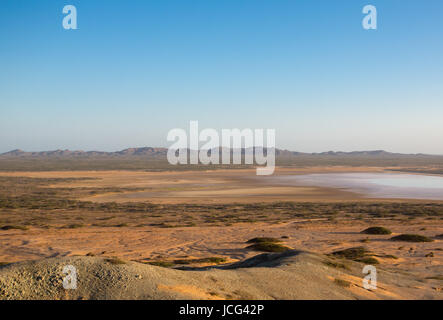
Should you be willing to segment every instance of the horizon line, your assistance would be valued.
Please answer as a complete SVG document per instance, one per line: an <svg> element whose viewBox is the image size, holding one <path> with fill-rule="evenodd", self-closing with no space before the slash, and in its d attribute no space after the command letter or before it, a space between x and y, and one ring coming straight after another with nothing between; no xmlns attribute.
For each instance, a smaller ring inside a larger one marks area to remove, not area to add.
<svg viewBox="0 0 443 320"><path fill-rule="evenodd" d="M347 154L354 153L362 153L367 152L376 153L374 152L382 153L386 153L395 155L412 155L416 156L420 155L431 156L443 156L443 154L421 153L411 153L393 152L382 149L352 150L354 151L331 150L316 152L309 152L297 151L284 148L272 147L270 149L274 148L276 150L302 154L313 155L317 154L338 153L343 153ZM133 149L160 149L167 150L167 147L160 147L145 146L141 147L130 147L118 150L112 151L101 151L96 149L92 150L83 150L79 149L75 150L67 149L39 150L41 151L25 151L19 148L4 152L0 153L0 157L1 156L16 152L29 153L38 153L61 152L76 152L89 153L93 152L106 153L117 153ZM268 149L268 147L258 146L251 146L253 147L241 148L236 148L242 150L256 148L261 148ZM228 147L217 147L210 149L205 150L207 151L212 150L218 148L226 148ZM190 148L186 148L187 150L191 150ZM200 149L198 151L206 151ZM228 148L230 149L236 149L232 148Z"/></svg>

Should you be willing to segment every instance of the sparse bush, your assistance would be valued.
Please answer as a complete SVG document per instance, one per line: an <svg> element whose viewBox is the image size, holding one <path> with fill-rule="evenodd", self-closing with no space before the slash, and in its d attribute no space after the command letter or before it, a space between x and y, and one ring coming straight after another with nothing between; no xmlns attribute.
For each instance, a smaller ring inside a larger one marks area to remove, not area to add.
<svg viewBox="0 0 443 320"><path fill-rule="evenodd" d="M355 261L363 263L370 265L379 264L379 262L376 258L372 257L362 257L364 258L360 258L353 260Z"/></svg>
<svg viewBox="0 0 443 320"><path fill-rule="evenodd" d="M324 261L324 264L330 267L336 268L340 268L346 270L350 270L350 269L346 264L338 262L332 261Z"/></svg>
<svg viewBox="0 0 443 320"><path fill-rule="evenodd" d="M114 257L116 258L109 258L105 260L105 261L110 263L116 265L126 264L127 262L118 258Z"/></svg>
<svg viewBox="0 0 443 320"><path fill-rule="evenodd" d="M386 258L397 259L398 259L398 257L394 255L384 255L380 257Z"/></svg>
<svg viewBox="0 0 443 320"><path fill-rule="evenodd" d="M246 248L257 251L270 252L284 252L292 249L290 249L290 248L280 244L271 242L261 242L250 245Z"/></svg>
<svg viewBox="0 0 443 320"><path fill-rule="evenodd" d="M434 253L433 252L430 252L424 256L427 257L432 257L430 258L434 257Z"/></svg>
<svg viewBox="0 0 443 320"><path fill-rule="evenodd" d="M387 235L393 233L388 229L383 227L377 226L375 227L371 227L364 230L360 233L375 235Z"/></svg>
<svg viewBox="0 0 443 320"><path fill-rule="evenodd" d="M354 248L350 248L333 252L332 255L351 260L353 260L365 257L371 255L371 252L364 247L352 247Z"/></svg>
<svg viewBox="0 0 443 320"><path fill-rule="evenodd" d="M20 230L28 230L28 227L15 225L7 225L0 228L2 230L11 230L15 229Z"/></svg>
<svg viewBox="0 0 443 320"><path fill-rule="evenodd" d="M349 287L351 286L351 282L341 279L336 279L338 278L334 279L334 283L340 286L345 287Z"/></svg>
<svg viewBox="0 0 443 320"><path fill-rule="evenodd" d="M390 239L396 241L417 242L432 242L433 240L427 237L422 235L412 234L400 234L402 235L395 236Z"/></svg>
<svg viewBox="0 0 443 320"><path fill-rule="evenodd" d="M186 264L207 263L220 264L226 262L226 258L218 257L210 257L206 258L188 259L182 259L174 260L173 262L176 264Z"/></svg>
<svg viewBox="0 0 443 320"><path fill-rule="evenodd" d="M148 262L145 264L167 268L172 267L175 265L173 262L163 261L151 261L153 262Z"/></svg>
<svg viewBox="0 0 443 320"><path fill-rule="evenodd" d="M115 227L127 227L128 226L127 223L122 223L115 225Z"/></svg>
<svg viewBox="0 0 443 320"><path fill-rule="evenodd" d="M374 254L370 252L370 251L363 247L353 247L355 248L350 248L334 252L331 254L334 256L367 264L378 264L379 262L378 260L372 257Z"/></svg>
<svg viewBox="0 0 443 320"><path fill-rule="evenodd" d="M247 241L246 243L275 243L282 242L282 240L274 238L268 237L255 237L257 238L253 238Z"/></svg>
<svg viewBox="0 0 443 320"><path fill-rule="evenodd" d="M73 229L85 227L84 226L83 224L71 224L64 227L66 228Z"/></svg>

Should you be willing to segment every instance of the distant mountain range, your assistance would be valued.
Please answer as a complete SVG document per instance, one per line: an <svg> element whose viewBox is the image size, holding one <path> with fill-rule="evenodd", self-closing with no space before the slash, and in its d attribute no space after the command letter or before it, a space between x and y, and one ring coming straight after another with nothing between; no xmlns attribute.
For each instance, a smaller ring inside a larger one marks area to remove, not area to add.
<svg viewBox="0 0 443 320"><path fill-rule="evenodd" d="M115 152L91 151L83 151L59 150L36 152L28 152L18 149L7 152L0 155L0 157L90 157L101 156L106 157L129 156L159 156L166 155L168 149L164 148L158 148L144 147L142 148L130 148Z"/></svg>
<svg viewBox="0 0 443 320"><path fill-rule="evenodd" d="M18 149L7 152L0 155L0 158L53 158L82 158L105 157L139 157L158 158L166 156L168 148L141 147L139 148L130 148L114 152L92 151L82 151L60 150L33 152L28 152ZM301 156L364 156L368 157L411 156L430 156L432 155L418 154L408 154L392 153L382 150L345 152L337 151L339 152L332 151L317 153L306 153L279 149L275 149L276 153L276 156L284 157ZM241 153L250 153L254 151L254 148L241 149Z"/></svg>

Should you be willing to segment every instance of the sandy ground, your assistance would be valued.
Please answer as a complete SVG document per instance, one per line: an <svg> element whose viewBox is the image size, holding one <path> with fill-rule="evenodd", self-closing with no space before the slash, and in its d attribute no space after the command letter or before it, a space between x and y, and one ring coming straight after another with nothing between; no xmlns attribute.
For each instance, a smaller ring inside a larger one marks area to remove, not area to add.
<svg viewBox="0 0 443 320"><path fill-rule="evenodd" d="M138 227L112 228L88 227L76 229L44 229L32 227L28 230L0 230L0 262L18 262L48 258L65 259L78 255L93 254L98 259L105 257L117 257L130 261L144 262L149 261L169 261L177 258L224 257L231 261L241 261L259 254L246 248L245 242L254 237L284 237L284 243L290 247L318 254L328 254L336 250L363 245L378 255L381 270L394 273L398 272L407 274L408 280L396 283L391 278L390 285L412 289L401 294L397 289L387 290L384 294L376 295L360 292L357 285L347 289L338 289L325 273L321 289L305 294L296 288L285 295L279 291L251 289L249 297L256 298L385 298L419 298L428 297L441 299L442 280L430 280L425 278L443 276L443 241L433 237L443 233L443 223L421 219L404 222L389 220L383 221L383 226L390 228L395 234L406 233L417 233L432 237L436 241L428 243L403 243L388 240L391 236L362 235L360 231L372 225L364 221L356 222L298 219L292 219L278 223L242 223L228 226L172 228ZM145 190L119 193L109 193L86 197L79 200L99 202L114 202L146 201L157 203L211 203L295 201L364 201L363 196L352 192L329 188L315 188L284 186L277 184L271 179L257 177L254 170L219 170L202 172L147 172L127 171L25 172L0 173L0 176L19 176L52 178L89 177L98 179L55 184L51 187L137 187ZM177 286L189 286L189 280L180 278L171 284L155 282L146 285L156 287L150 291L134 291L134 295L104 294L85 292L80 294L87 298L144 298L148 297L173 298L212 298L207 292L212 289L206 285L205 293L191 294L188 289L178 290ZM278 169L276 175L329 172L379 172L384 169L364 167L355 168L335 167L320 168ZM138 263L132 273L152 272L137 269L153 267ZM10 269L9 265L0 270L0 282L4 280ZM334 296L323 295L321 290L334 288ZM213 294L217 298L229 298L226 292ZM271 278L275 276L261 270L259 276ZM355 284L361 279L355 276L347 275ZM235 298L242 297L231 290L225 289ZM228 275L229 281L234 281L240 275ZM199 288L202 284L196 280L191 286ZM179 272L162 268L158 272ZM382 257L386 255L395 255L397 259ZM80 262L88 266L89 260ZM431 251L434 257L426 257ZM24 298L36 298L28 294ZM286 282L285 276L278 281ZM158 290L164 293L157 296ZM411 285L408 281L418 282Z"/></svg>
<svg viewBox="0 0 443 320"><path fill-rule="evenodd" d="M432 237L443 232L443 228L434 222L418 221L401 224L387 220L382 224L394 231L393 235L366 235L359 233L370 225L359 223L297 220L276 224L255 223L239 224L231 226L171 228L97 228L91 227L75 229L54 229L44 230L35 228L25 231L16 230L2 231L0 235L0 261L7 261L11 262L77 255L84 255L91 253L97 256L118 257L128 260L145 261L165 261L181 258L227 257L231 262L253 257L257 252L246 249L246 241L255 237L265 237L284 238L284 243L293 248L327 254L337 250L363 245L378 255L395 255L398 259L378 258L384 266L415 273L420 278L443 275L443 240L438 239L430 243L402 243L388 240L394 235L404 233L418 233ZM432 251L433 257L424 257ZM362 244L363 239L371 240Z"/></svg>
<svg viewBox="0 0 443 320"><path fill-rule="evenodd" d="M83 171L39 172L0 172L0 176L18 176L42 178L78 178L82 177L97 178L97 180L90 180L56 184L52 187L96 187L143 188L143 191L135 191L103 194L81 198L83 201L106 202L137 202L148 201L154 203L200 203L204 204L240 202L244 203L286 201L336 201L362 199L363 195L334 188L287 186L273 179L281 175L293 175L311 173L342 172L383 172L382 168L362 167L316 167L314 168L277 168L274 176L256 176L255 169L171 172L110 171Z"/></svg>
<svg viewBox="0 0 443 320"><path fill-rule="evenodd" d="M425 283L412 279L408 274L400 274L382 270L377 271L377 289L364 290L361 275L361 263L354 263L345 271L325 264L332 259L320 255L297 251L290 251L282 254L265 254L226 268L211 268L189 271L170 269L131 262L115 264L108 260L95 257L83 257L53 258L31 263L21 263L0 268L0 297L7 299L190 299L329 299L441 299L441 295L432 282ZM62 283L65 276L62 272L64 267L69 265L75 267L77 277L76 290L65 290Z"/></svg>

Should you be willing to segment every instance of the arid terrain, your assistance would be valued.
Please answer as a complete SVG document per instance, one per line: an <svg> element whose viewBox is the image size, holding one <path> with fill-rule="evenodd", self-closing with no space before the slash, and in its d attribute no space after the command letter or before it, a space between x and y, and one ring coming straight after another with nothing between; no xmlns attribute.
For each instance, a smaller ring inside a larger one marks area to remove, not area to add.
<svg viewBox="0 0 443 320"><path fill-rule="evenodd" d="M101 171L0 171L0 263L0 297L30 299L99 298L130 298L277 299L330 298L339 299L372 298L377 299L404 298L408 299L443 298L443 201L404 199L377 199L344 189L283 185L275 177L309 173L414 171L406 167L354 166L319 166L312 167L279 167L273 177L257 177L254 168L182 171L105 170ZM60 265L69 262L80 267L80 289L74 293L60 290ZM380 272L379 289L370 292L362 288L362 266L373 263ZM266 252L275 252L293 249L286 254L270 253L268 260L256 260L246 268L240 268L241 262ZM258 237L267 239L276 247L264 248L251 246L251 239ZM362 230L378 225L390 230L391 234L363 234ZM424 239L403 241L393 238L403 234L421 235ZM336 253L349 248L360 248L358 256ZM113 282L97 288L100 280ZM415 171L428 172L436 168L422 168ZM265 278L275 279L272 286ZM97 272L105 275L93 278Z"/></svg>

